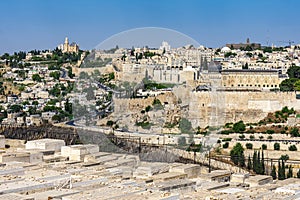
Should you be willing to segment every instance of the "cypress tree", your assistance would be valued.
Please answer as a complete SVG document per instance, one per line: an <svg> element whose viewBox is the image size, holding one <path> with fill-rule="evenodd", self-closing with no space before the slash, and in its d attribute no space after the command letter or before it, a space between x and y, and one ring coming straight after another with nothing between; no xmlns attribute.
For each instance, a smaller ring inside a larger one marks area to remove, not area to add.
<svg viewBox="0 0 300 200"><path fill-rule="evenodd" d="M250 154L249 154L248 158L247 169L250 170L251 170L253 166L252 165Z"/></svg>
<svg viewBox="0 0 300 200"><path fill-rule="evenodd" d="M258 151L257 162L257 168L256 172L257 174L261 174L262 172L261 164L260 155L260 151Z"/></svg>
<svg viewBox="0 0 300 200"><path fill-rule="evenodd" d="M262 172L261 170L262 173L260 174L264 175L265 174L265 170L264 159L264 153L262 149L262 157L261 162L261 166Z"/></svg>
<svg viewBox="0 0 300 200"><path fill-rule="evenodd" d="M252 168L255 173L256 173L257 167L257 151L254 151L252 162L253 162L253 167Z"/></svg>
<svg viewBox="0 0 300 200"><path fill-rule="evenodd" d="M278 180L283 180L282 173L282 167L279 159L278 162Z"/></svg>
<svg viewBox="0 0 300 200"><path fill-rule="evenodd" d="M292 178L293 176L293 171L291 165L290 165L288 170L287 177L288 178Z"/></svg>
<svg viewBox="0 0 300 200"><path fill-rule="evenodd" d="M297 173L297 178L300 178L300 168Z"/></svg>
<svg viewBox="0 0 300 200"><path fill-rule="evenodd" d="M274 166L273 164L272 169L270 176L271 175L273 179L274 181L277 177L275 164Z"/></svg>
<svg viewBox="0 0 300 200"><path fill-rule="evenodd" d="M285 162L282 158L282 173L283 179L286 179L285 168Z"/></svg>
<svg viewBox="0 0 300 200"><path fill-rule="evenodd" d="M240 156L239 160L239 164L241 167L245 167L245 159L244 154L243 152Z"/></svg>

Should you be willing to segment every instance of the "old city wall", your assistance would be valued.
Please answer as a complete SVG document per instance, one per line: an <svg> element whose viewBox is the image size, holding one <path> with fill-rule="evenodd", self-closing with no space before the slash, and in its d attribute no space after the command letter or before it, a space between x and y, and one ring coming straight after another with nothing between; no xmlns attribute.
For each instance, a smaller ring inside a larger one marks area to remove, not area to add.
<svg viewBox="0 0 300 200"><path fill-rule="evenodd" d="M174 94L170 92L166 92L166 93L159 95L155 97L141 98L136 98L132 99L128 98L114 98L114 104L115 104L114 108L115 113L127 113L131 111L135 112L144 109L148 106L152 106L154 99L158 99L163 104L167 103L169 104L173 104L177 103L177 99Z"/></svg>
<svg viewBox="0 0 300 200"><path fill-rule="evenodd" d="M292 107L296 110L300 110L300 101L296 99L296 94L292 92L248 92L223 92L225 91L218 92L204 91L202 92L194 92L190 95L189 114L190 119L194 127L198 126L203 127L210 125L221 125L228 122L235 122L242 120L247 123L250 122L257 122L263 118L266 117L269 112L274 112L280 109L285 106Z"/></svg>

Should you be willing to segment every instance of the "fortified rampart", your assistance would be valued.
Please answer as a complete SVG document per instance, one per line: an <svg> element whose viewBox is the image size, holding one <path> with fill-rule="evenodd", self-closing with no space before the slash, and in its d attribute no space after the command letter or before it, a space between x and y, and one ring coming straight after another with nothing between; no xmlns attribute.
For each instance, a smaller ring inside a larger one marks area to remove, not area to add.
<svg viewBox="0 0 300 200"><path fill-rule="evenodd" d="M159 95L155 97L141 98L136 98L132 99L128 98L114 98L114 112L117 113L127 113L131 111L139 111L146 108L148 105L152 106L154 100L157 99L163 104L177 104L177 99L173 93L171 92L166 92L166 93Z"/></svg>
<svg viewBox="0 0 300 200"><path fill-rule="evenodd" d="M240 91L229 92L229 91L203 91L199 92L191 92L190 96L189 111L189 117L194 127L198 126L202 127L218 125L223 125L228 122L236 122L242 120L246 123L257 122L263 118L266 117L269 112L274 112L281 109L285 106L292 107L296 110L300 110L300 100L296 99L296 93L292 92L262 92Z"/></svg>

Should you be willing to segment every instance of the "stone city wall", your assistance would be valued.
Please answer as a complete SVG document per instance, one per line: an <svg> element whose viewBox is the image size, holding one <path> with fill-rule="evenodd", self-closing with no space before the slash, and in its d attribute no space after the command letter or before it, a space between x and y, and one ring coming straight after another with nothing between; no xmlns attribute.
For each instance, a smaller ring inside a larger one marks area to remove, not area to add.
<svg viewBox="0 0 300 200"><path fill-rule="evenodd" d="M248 91L242 92L231 92L219 91L215 92L207 91L203 91L199 92L191 92L189 108L189 117L194 127L198 126L202 127L218 125L223 125L228 122L236 122L242 120L246 123L257 122L263 118L266 117L269 112L274 112L281 109L285 106L292 107L296 110L300 110L300 101L296 99L296 93L290 92L252 92Z"/></svg>

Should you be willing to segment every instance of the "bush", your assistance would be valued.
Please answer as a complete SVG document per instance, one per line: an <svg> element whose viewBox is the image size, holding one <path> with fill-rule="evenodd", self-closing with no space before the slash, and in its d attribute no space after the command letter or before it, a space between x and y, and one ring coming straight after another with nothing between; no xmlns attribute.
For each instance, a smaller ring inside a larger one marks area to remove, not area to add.
<svg viewBox="0 0 300 200"><path fill-rule="evenodd" d="M229 142L225 142L223 145L224 150L225 149L229 147Z"/></svg>
<svg viewBox="0 0 300 200"><path fill-rule="evenodd" d="M288 149L290 150L288 151L297 151L297 147L295 145L291 145Z"/></svg>
<svg viewBox="0 0 300 200"><path fill-rule="evenodd" d="M237 133L239 133L245 131L246 127L243 121L240 121L236 123L233 125L233 131Z"/></svg>
<svg viewBox="0 0 300 200"><path fill-rule="evenodd" d="M262 149L265 150L267 149L267 145L266 144L262 144Z"/></svg>
<svg viewBox="0 0 300 200"><path fill-rule="evenodd" d="M238 136L240 137L238 138L242 139L245 139L245 135L243 134Z"/></svg>
<svg viewBox="0 0 300 200"><path fill-rule="evenodd" d="M276 132L273 130L267 130L266 133L269 134L274 134Z"/></svg>
<svg viewBox="0 0 300 200"><path fill-rule="evenodd" d="M272 139L272 136L270 135L266 138L270 140Z"/></svg>
<svg viewBox="0 0 300 200"><path fill-rule="evenodd" d="M231 138L223 138L222 140L223 142L230 141L233 139Z"/></svg>
<svg viewBox="0 0 300 200"><path fill-rule="evenodd" d="M219 133L224 135L228 135L234 132L231 130L223 130Z"/></svg>
<svg viewBox="0 0 300 200"><path fill-rule="evenodd" d="M249 139L250 137L250 140L254 140L255 138L255 136L254 135L250 135Z"/></svg>
<svg viewBox="0 0 300 200"><path fill-rule="evenodd" d="M298 128L294 128L290 131L290 135L293 137L299 137L300 136Z"/></svg>
<svg viewBox="0 0 300 200"><path fill-rule="evenodd" d="M278 143L274 143L274 150L280 150L280 144Z"/></svg>
<svg viewBox="0 0 300 200"><path fill-rule="evenodd" d="M259 136L259 139L262 140L264 138L261 134L261 136Z"/></svg>
<svg viewBox="0 0 300 200"><path fill-rule="evenodd" d="M253 144L251 143L246 143L246 148L248 149L252 149L253 148Z"/></svg>

